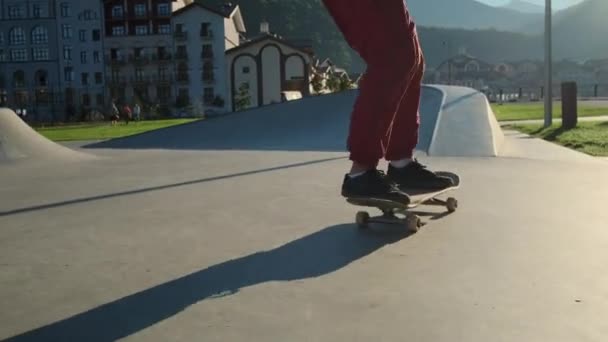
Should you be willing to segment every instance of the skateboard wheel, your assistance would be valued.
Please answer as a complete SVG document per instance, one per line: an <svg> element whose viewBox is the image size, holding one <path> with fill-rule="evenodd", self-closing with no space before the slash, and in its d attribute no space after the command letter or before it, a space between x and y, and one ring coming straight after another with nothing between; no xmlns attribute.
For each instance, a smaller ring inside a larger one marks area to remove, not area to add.
<svg viewBox="0 0 608 342"><path fill-rule="evenodd" d="M422 227L422 223L421 219L417 216L415 215L411 215L406 218L406 226L409 231L414 232L418 232L421 227Z"/></svg>
<svg viewBox="0 0 608 342"><path fill-rule="evenodd" d="M369 220L369 215L367 212L361 211L356 214L356 223L358 224L359 228L367 228Z"/></svg>
<svg viewBox="0 0 608 342"><path fill-rule="evenodd" d="M458 207L458 201L454 198L451 197L447 199L446 204L447 204L446 206L448 210L450 213L455 212Z"/></svg>

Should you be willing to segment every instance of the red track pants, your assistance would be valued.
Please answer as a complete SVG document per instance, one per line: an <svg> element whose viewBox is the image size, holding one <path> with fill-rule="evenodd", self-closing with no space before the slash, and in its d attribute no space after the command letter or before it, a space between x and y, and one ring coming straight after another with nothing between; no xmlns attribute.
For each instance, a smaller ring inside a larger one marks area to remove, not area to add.
<svg viewBox="0 0 608 342"><path fill-rule="evenodd" d="M424 59L415 26L403 0L322 0L349 44L360 55L367 65L367 70L359 85L359 95L354 105L347 144L351 160L369 167L376 167L380 159L395 160L411 157L418 142L419 112L422 79L424 71Z"/></svg>

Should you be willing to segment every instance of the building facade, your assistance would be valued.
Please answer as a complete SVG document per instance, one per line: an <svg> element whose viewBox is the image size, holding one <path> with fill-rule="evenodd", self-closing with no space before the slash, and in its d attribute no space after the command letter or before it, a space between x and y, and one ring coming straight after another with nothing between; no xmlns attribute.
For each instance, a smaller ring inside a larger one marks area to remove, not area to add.
<svg viewBox="0 0 608 342"><path fill-rule="evenodd" d="M136 102L143 107L162 106L169 108L174 105L175 94L173 90L174 74L172 50L174 37L171 30L172 0L105 0L103 4L104 14L104 49L105 71L109 98L119 106L126 105L133 106Z"/></svg>
<svg viewBox="0 0 608 342"><path fill-rule="evenodd" d="M295 45L275 35L266 32L262 28L262 34L256 38L243 43L239 46L228 50L226 55L230 88L231 110L236 111L270 104L284 102L285 92L298 92L303 96L309 96L311 92L311 80L314 57L310 47Z"/></svg>
<svg viewBox="0 0 608 342"><path fill-rule="evenodd" d="M102 43L100 34L102 27L100 3L92 1L58 0L0 0L0 103L16 110L26 110L29 119L42 121L74 119L80 114L74 110L83 104L89 107L99 104L103 101L104 86L101 61ZM86 59L81 52L86 51ZM95 54L98 58L96 64Z"/></svg>
<svg viewBox="0 0 608 342"><path fill-rule="evenodd" d="M219 8L208 7L198 2L187 4L174 12L172 21L174 37L174 49L176 77L175 87L177 105L182 108L189 107L194 113L211 112L226 112L229 108L228 95L229 91L225 51L240 44L241 35L245 33L245 28L239 7L230 5Z"/></svg>

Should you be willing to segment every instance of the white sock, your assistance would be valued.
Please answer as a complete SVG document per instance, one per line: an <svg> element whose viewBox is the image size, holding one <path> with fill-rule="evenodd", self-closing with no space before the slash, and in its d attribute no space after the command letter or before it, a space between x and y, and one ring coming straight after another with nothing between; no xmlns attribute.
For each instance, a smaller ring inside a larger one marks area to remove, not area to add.
<svg viewBox="0 0 608 342"><path fill-rule="evenodd" d="M348 174L349 178L355 178L362 175L366 173L366 171L361 171L363 172L358 172L354 173L352 172Z"/></svg>
<svg viewBox="0 0 608 342"><path fill-rule="evenodd" d="M393 167L398 168L402 168L408 165L412 160L411 158L406 158L400 160L390 161L390 163Z"/></svg>

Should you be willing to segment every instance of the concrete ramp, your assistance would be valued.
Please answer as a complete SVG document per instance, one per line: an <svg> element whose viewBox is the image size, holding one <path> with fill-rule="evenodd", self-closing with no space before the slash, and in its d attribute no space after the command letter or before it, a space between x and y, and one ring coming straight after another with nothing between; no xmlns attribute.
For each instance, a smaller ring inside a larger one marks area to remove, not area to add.
<svg viewBox="0 0 608 342"><path fill-rule="evenodd" d="M247 150L270 151L314 151L341 152L345 151L350 117L358 92L354 90L334 94L311 97L296 101L262 107L189 124L181 125L133 136L101 142L85 146L89 148L203 150ZM420 140L417 148L425 153L430 144L438 112L442 103L443 93L434 88L424 87L422 94Z"/></svg>
<svg viewBox="0 0 608 342"><path fill-rule="evenodd" d="M0 163L22 160L72 161L91 157L85 154L75 151L53 142L38 133L27 124L20 119L12 110L4 108L0 108Z"/></svg>
<svg viewBox="0 0 608 342"><path fill-rule="evenodd" d="M429 155L438 156L494 157L498 155L504 140L504 135L496 119L485 94L470 88L450 86L435 86L436 89L444 93L443 102L441 106L429 150Z"/></svg>

